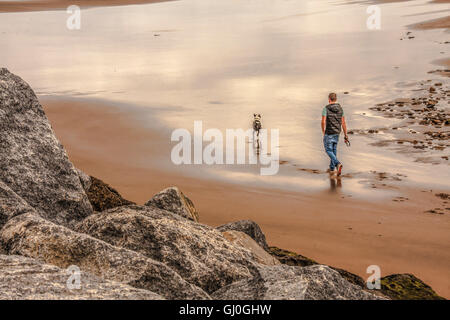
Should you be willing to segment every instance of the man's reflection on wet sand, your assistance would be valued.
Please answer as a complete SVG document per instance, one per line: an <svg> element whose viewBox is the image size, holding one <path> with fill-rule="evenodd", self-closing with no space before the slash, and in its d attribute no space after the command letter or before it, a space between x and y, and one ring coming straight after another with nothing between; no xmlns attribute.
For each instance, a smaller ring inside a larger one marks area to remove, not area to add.
<svg viewBox="0 0 450 320"><path fill-rule="evenodd" d="M330 175L330 192L337 192L338 190L338 189L342 188L342 182L341 177L333 176L335 175Z"/></svg>

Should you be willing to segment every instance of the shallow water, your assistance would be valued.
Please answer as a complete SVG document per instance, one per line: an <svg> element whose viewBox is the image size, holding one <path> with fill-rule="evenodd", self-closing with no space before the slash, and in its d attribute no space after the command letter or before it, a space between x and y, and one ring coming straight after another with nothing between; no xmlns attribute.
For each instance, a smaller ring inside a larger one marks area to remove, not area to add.
<svg viewBox="0 0 450 320"><path fill-rule="evenodd" d="M396 121L371 115L368 108L377 103L412 94L410 84L417 80L440 78L426 73L435 68L430 62L442 57L446 47L437 43L449 37L443 30L413 31L415 39L399 41L407 31L405 25L445 16L447 5L431 5L426 1L413 1L381 5L381 30L369 30L366 25L368 3L351 3L347 1L215 0L184 0L154 4L81 10L81 30L67 30L66 25L67 13L63 11L16 13L0 13L0 60L3 65L29 82L39 95L103 99L149 109L146 122L149 127L166 128L169 145L169 132L175 128L185 128L192 131L194 120L202 120L204 128L232 129L249 128L254 111L263 115L263 127L280 129L280 158L290 162L282 166L278 176L261 177L257 168L230 166L190 166L174 167L168 153L163 156L160 165L171 170L252 184L303 190L323 190L331 188L326 174L320 175L297 171L296 167L325 170L329 161L323 151L320 128L321 110L327 102L327 92L336 91L345 110L349 128L368 128L386 125ZM407 175L405 182L431 187L448 188L449 175L448 164L434 165L413 162L413 157L369 145L372 139L354 136L350 150L342 144L338 152L348 172L384 171ZM364 195L375 195L358 179L343 180L345 190Z"/></svg>

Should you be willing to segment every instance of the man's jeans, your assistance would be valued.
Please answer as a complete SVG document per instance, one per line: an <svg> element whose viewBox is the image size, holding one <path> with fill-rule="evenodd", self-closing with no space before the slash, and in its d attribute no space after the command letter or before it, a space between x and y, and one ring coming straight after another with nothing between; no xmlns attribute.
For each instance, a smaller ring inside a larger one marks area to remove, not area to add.
<svg viewBox="0 0 450 320"><path fill-rule="evenodd" d="M330 170L333 171L337 166L340 163L337 158L337 147L339 139L339 134L329 135L325 134L323 139L325 150L328 155L330 158Z"/></svg>

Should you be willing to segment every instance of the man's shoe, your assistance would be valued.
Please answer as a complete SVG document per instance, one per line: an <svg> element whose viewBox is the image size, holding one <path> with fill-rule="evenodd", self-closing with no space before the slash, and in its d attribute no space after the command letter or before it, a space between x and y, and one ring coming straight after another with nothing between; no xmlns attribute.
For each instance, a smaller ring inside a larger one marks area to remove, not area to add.
<svg viewBox="0 0 450 320"><path fill-rule="evenodd" d="M342 168L343 168L342 164L338 164L337 167L337 175L340 176L342 172Z"/></svg>

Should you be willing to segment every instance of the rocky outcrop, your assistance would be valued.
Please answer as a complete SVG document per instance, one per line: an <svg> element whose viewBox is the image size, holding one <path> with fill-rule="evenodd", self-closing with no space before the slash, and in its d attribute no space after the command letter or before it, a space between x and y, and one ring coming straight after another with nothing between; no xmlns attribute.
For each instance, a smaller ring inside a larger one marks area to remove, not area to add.
<svg viewBox="0 0 450 320"><path fill-rule="evenodd" d="M34 209L30 207L27 203L5 184L0 180L0 230L6 222L10 219L18 215L28 212L34 212Z"/></svg>
<svg viewBox="0 0 450 320"><path fill-rule="evenodd" d="M211 295L214 299L229 300L377 300L382 298L365 291L359 287L350 283L340 276L338 272L326 266L321 265L317 265L305 267L298 267L283 265L276 266L266 266L258 268L258 274L250 279L239 281L220 289Z"/></svg>
<svg viewBox="0 0 450 320"><path fill-rule="evenodd" d="M301 267L305 266L318 265L319 263L311 259L296 253L276 247L270 247L269 252L275 257L283 264L294 266L301 266ZM344 278L351 283L359 286L364 289L366 289L366 284L363 279L359 276L342 269L329 266L332 269L336 271Z"/></svg>
<svg viewBox="0 0 450 320"><path fill-rule="evenodd" d="M88 191L91 185L91 177L87 174L85 173L81 170L77 168L76 167L76 171L80 180L82 186L86 193Z"/></svg>
<svg viewBox="0 0 450 320"><path fill-rule="evenodd" d="M102 211L113 208L126 205L134 204L134 203L123 198L116 190L105 183L101 180L91 176L89 178L89 186L86 190L87 195L90 202L95 211Z"/></svg>
<svg viewBox="0 0 450 320"><path fill-rule="evenodd" d="M275 257L283 264L289 265L292 266L309 266L313 265L318 264L317 262L313 260L301 255L287 250L281 249L277 247L273 246L269 247L269 252Z"/></svg>
<svg viewBox="0 0 450 320"><path fill-rule="evenodd" d="M399 300L442 300L445 299L437 295L435 291L421 280L411 274L394 274L381 278L381 292L392 299Z"/></svg>
<svg viewBox="0 0 450 320"><path fill-rule="evenodd" d="M267 252L254 240L250 236L245 233L239 231L231 230L222 232L225 238L232 242L234 244L241 247L246 249L253 253L257 262L261 264L268 265L277 265L281 263L278 260Z"/></svg>
<svg viewBox="0 0 450 320"><path fill-rule="evenodd" d="M0 255L0 300L62 300L79 300L83 299L96 300L110 299L131 300L160 300L164 297L147 290L137 289L122 283L108 281L84 272L80 272L80 279L79 288L75 287L69 288L67 284L71 274L66 270L26 257L14 255Z"/></svg>
<svg viewBox="0 0 450 320"><path fill-rule="evenodd" d="M71 265L75 265L84 271L108 280L124 283L137 288L147 289L169 299L209 299L208 295L199 288L186 282L175 272L164 264L127 249L117 247L84 234L75 232L63 226L55 224L40 217L34 213L30 212L19 215L9 220L0 231L0 244L8 253L31 257L62 268L66 268Z"/></svg>
<svg viewBox="0 0 450 320"><path fill-rule="evenodd" d="M199 220L199 214L196 209L192 201L187 197L176 187L170 187L163 190L152 197L145 205L148 206L153 206L176 214L190 220L198 222Z"/></svg>
<svg viewBox="0 0 450 320"><path fill-rule="evenodd" d="M249 220L243 220L239 221L230 223L217 227L218 230L222 232L227 231L233 230L242 232L247 234L261 246L264 250L269 251L269 247L266 241L266 238L264 234L258 224L253 221Z"/></svg>
<svg viewBox="0 0 450 320"><path fill-rule="evenodd" d="M108 210L98 214L90 216L75 227L77 231L85 233L114 245L129 249L166 264L188 281L200 287L209 293L231 283L251 276L251 271L256 258L251 252L241 247L234 245L215 229L189 220L172 213L150 206L125 206Z"/></svg>
<svg viewBox="0 0 450 320"><path fill-rule="evenodd" d="M41 216L58 223L67 225L72 221L80 220L92 213L92 208L83 189L76 171L69 159L63 147L56 138L46 116L33 91L21 78L10 73L7 69L0 68L0 180L31 206L36 209Z"/></svg>

